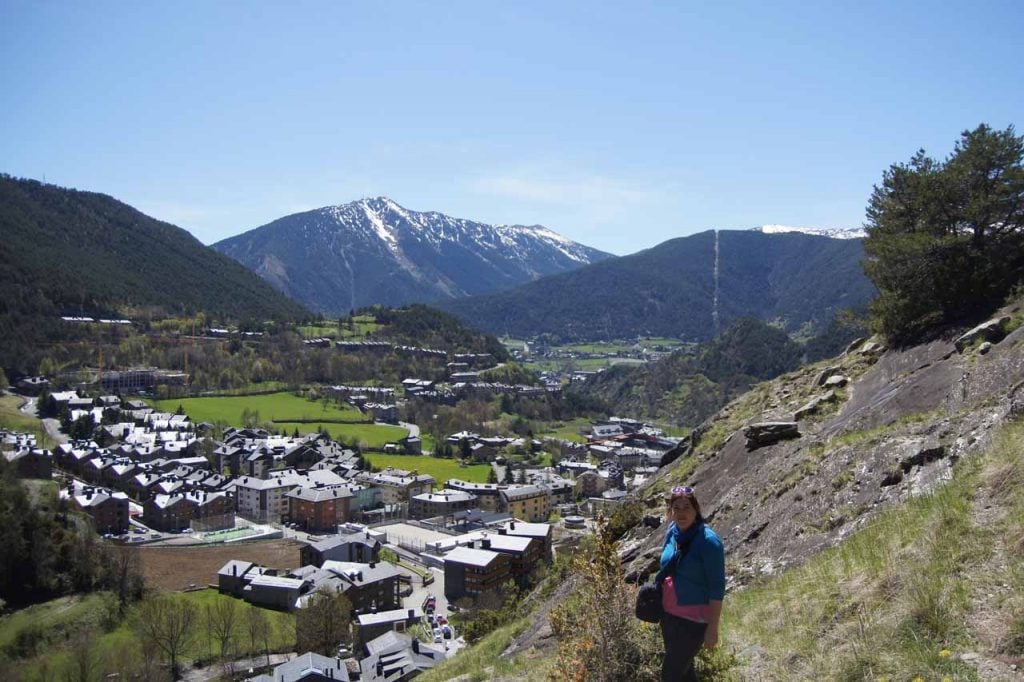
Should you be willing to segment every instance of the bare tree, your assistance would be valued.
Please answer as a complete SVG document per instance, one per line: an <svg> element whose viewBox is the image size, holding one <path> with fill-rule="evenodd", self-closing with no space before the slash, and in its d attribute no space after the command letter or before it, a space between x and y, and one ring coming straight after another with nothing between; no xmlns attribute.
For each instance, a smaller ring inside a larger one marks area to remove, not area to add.
<svg viewBox="0 0 1024 682"><path fill-rule="evenodd" d="M261 648L265 654L267 659L267 665L269 665L269 641L271 629L269 620L263 609L256 607L251 607L247 614L247 624L250 638L252 654L256 654ZM260 648L256 648L258 644Z"/></svg>
<svg viewBox="0 0 1024 682"><path fill-rule="evenodd" d="M168 661L172 677L176 680L179 672L178 663L180 655L193 637L197 611L192 603L166 595L161 595L143 602L139 610L134 626L136 631L144 645L154 647L163 653Z"/></svg>
<svg viewBox="0 0 1024 682"><path fill-rule="evenodd" d="M96 640L95 636L90 633L85 633L75 639L68 653L69 654L64 665L64 672L63 679L67 682L94 682L100 677L100 661L95 648Z"/></svg>
<svg viewBox="0 0 1024 682"><path fill-rule="evenodd" d="M223 597L206 606L206 624L212 640L216 641L219 646L219 655L222 660L231 656L233 652L238 609L236 600L229 597Z"/></svg>
<svg viewBox="0 0 1024 682"><path fill-rule="evenodd" d="M138 548L120 545L109 550L106 559L109 563L108 568L111 584L118 598L119 612L122 617L126 613L128 604L141 598L144 591L145 585Z"/></svg>

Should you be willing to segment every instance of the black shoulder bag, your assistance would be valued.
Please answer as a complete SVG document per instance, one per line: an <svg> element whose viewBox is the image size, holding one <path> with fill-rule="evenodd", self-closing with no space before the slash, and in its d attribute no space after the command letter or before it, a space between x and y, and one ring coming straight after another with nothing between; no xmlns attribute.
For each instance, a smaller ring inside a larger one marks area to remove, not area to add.
<svg viewBox="0 0 1024 682"><path fill-rule="evenodd" d="M676 550L669 562L658 571L654 580L641 586L637 594L635 609L635 616L642 621L653 623L659 623L664 615L661 590L663 579L673 571L679 560L681 554L678 544Z"/></svg>

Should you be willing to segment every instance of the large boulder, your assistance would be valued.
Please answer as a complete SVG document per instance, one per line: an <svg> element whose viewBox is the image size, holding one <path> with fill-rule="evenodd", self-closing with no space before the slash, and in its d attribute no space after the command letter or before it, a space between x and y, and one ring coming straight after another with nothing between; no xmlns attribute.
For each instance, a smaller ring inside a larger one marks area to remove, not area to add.
<svg viewBox="0 0 1024 682"><path fill-rule="evenodd" d="M827 388L840 388L845 386L849 381L848 376L837 374L826 379L823 385Z"/></svg>
<svg viewBox="0 0 1024 682"><path fill-rule="evenodd" d="M979 339L993 343L997 343L1003 339L1006 335L1006 327L1011 318L1005 315L991 319L979 325L957 338L954 343L957 351L961 353Z"/></svg>
<svg viewBox="0 0 1024 682"><path fill-rule="evenodd" d="M837 366L830 366L823 369L818 375L815 380L815 384L818 386L822 386L832 377L840 373L841 372L841 368Z"/></svg>
<svg viewBox="0 0 1024 682"><path fill-rule="evenodd" d="M779 421L777 422L763 422L751 424L743 428L743 432L746 439L746 450L752 450L762 446L774 444L782 440L800 437L798 426L795 421Z"/></svg>
<svg viewBox="0 0 1024 682"><path fill-rule="evenodd" d="M799 421L813 414L817 413L822 404L834 402L837 398L836 394L833 390L829 390L828 392L820 396L816 396L794 413L794 421Z"/></svg>

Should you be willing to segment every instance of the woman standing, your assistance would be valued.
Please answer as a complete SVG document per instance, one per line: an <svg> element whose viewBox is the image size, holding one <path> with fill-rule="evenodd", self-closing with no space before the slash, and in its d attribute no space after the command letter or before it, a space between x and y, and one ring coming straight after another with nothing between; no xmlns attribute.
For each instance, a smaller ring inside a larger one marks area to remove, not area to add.
<svg viewBox="0 0 1024 682"><path fill-rule="evenodd" d="M724 548L720 539L704 522L698 501L692 488L678 485L666 494L667 516L671 523L665 539L661 560L662 568L675 561L675 565L662 582L662 601L665 614L661 622L665 653L661 678L663 682L698 681L693 661L702 646L711 649L717 645L719 622L725 589Z"/></svg>

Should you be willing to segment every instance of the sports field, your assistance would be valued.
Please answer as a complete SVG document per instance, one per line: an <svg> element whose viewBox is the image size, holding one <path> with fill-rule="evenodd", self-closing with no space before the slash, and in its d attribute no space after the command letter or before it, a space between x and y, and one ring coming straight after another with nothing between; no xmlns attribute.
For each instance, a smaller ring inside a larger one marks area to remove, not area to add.
<svg viewBox="0 0 1024 682"><path fill-rule="evenodd" d="M156 409L167 412L175 412L180 407L195 422L220 422L235 426L243 424L243 410L251 414L256 413L257 422L286 422L307 421L344 422L354 423L366 421L366 417L357 409L346 405L340 406L333 402L312 401L288 392L279 392L269 394L242 396L218 396L161 400L153 402Z"/></svg>

